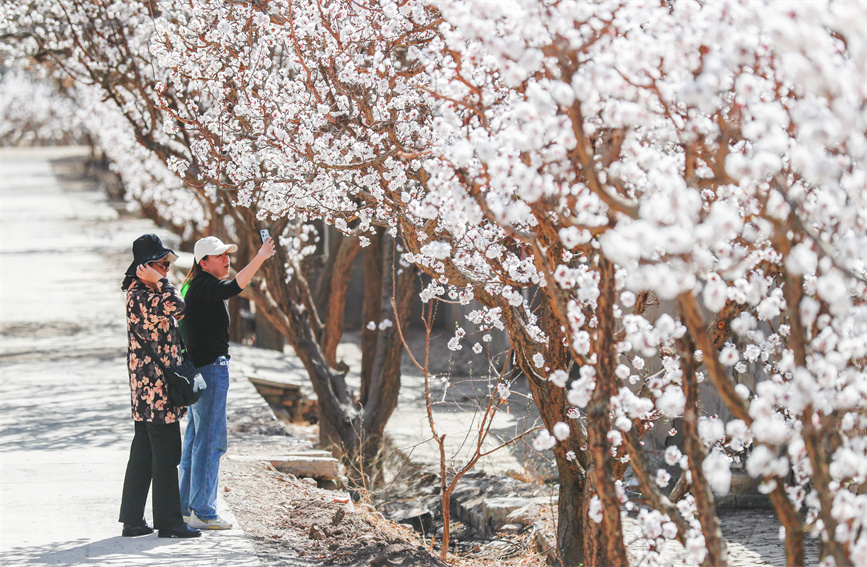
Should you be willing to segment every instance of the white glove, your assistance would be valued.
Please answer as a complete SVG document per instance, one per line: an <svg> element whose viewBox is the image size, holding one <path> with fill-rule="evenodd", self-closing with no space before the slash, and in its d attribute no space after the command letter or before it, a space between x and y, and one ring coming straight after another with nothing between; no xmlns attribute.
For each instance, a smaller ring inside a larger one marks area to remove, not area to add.
<svg viewBox="0 0 867 567"><path fill-rule="evenodd" d="M198 392L198 391L206 389L207 385L203 378L200 374L197 374L194 380L194 384L193 388L194 392Z"/></svg>

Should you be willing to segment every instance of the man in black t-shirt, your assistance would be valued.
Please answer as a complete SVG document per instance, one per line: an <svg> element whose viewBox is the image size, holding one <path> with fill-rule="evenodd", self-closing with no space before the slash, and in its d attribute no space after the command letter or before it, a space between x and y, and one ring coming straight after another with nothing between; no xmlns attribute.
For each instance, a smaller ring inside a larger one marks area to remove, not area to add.
<svg viewBox="0 0 867 567"><path fill-rule="evenodd" d="M206 381L207 387L198 402L190 407L184 438L179 478L182 513L187 524L198 529L228 529L233 526L217 514L216 503L220 459L227 451L227 432L226 405L229 382L229 313L225 301L241 293L264 262L276 253L273 239L267 239L251 262L239 272L234 279L227 281L230 265L229 254L238 250L235 244L225 244L214 236L199 239L194 248L195 262L182 287L186 304L182 330L188 355Z"/></svg>

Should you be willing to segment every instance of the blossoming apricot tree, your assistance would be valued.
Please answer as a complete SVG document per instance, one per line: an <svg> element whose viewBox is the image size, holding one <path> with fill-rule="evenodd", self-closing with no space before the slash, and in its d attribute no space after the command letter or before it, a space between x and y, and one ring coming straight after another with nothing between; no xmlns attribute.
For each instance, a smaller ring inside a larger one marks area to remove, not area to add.
<svg viewBox="0 0 867 567"><path fill-rule="evenodd" d="M746 470L762 478L784 525L790 564L802 564L802 536L807 526L823 535L825 557L839 565L861 561L867 543L861 519L863 478L853 463L863 458L865 363L865 140L864 39L853 22L864 20L864 5L747 3L601 4L469 5L439 4L453 29L443 34L448 63L429 60L444 110L437 124L438 160L429 160L431 200L458 194L462 211L474 210L524 243L522 257L531 257L559 326L544 327L546 337L567 342L572 360L582 363L582 376L569 385L569 403L588 407L588 431L599 502L609 563L621 563L618 497L611 459L622 442L640 479L644 474L631 418L646 418L651 411L683 418L686 458L679 460L693 486L678 515L660 496L650 496L663 519L674 523L693 560L724 565L725 549L714 513L713 494L729 491L729 451L752 444ZM726 423L702 414L697 393L703 369L733 417ZM629 310L643 292L676 302L676 312L650 321ZM662 356L663 373L645 382L646 392L638 396L628 386L648 356ZM752 392L737 383L737 376L752 372L768 376ZM795 512L805 505L809 512L804 525ZM655 488L645 480L641 489L647 497Z"/></svg>

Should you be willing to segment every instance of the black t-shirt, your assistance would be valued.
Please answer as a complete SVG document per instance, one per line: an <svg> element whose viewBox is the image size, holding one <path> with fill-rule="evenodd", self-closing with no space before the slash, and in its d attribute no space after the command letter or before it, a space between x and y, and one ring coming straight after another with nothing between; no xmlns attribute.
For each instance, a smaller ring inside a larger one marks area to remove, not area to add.
<svg viewBox="0 0 867 567"><path fill-rule="evenodd" d="M228 356L230 318L225 300L239 294L242 290L235 280L225 281L219 280L207 272L202 272L191 281L184 298L186 305L185 314L183 320L182 331L188 354L195 366L200 367L211 364L220 356Z"/></svg>

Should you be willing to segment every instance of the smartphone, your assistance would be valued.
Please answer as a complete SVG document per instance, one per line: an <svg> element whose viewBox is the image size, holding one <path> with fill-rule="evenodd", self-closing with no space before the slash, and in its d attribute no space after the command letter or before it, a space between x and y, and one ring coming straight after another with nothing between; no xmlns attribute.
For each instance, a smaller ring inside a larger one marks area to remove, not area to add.
<svg viewBox="0 0 867 567"><path fill-rule="evenodd" d="M270 237L269 230L267 229L260 229L259 232L260 238L262 243L264 244L269 237Z"/></svg>

